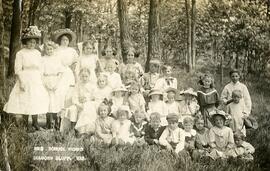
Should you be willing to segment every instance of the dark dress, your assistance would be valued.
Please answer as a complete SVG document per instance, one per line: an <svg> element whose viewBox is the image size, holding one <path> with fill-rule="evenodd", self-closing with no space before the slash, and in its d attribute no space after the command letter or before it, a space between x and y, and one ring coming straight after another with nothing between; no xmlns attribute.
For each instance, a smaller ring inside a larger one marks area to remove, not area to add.
<svg viewBox="0 0 270 171"><path fill-rule="evenodd" d="M210 117L209 113L215 109L219 106L219 96L217 90L213 88L209 88L207 89L202 87L201 89L197 91L197 97L198 103L200 107L200 110L203 116L204 120L204 125L209 128L213 126L212 125L210 121Z"/></svg>
<svg viewBox="0 0 270 171"><path fill-rule="evenodd" d="M144 138L146 142L150 145L154 145L155 144L154 139L159 140L160 137L166 127L165 126L161 126L156 130L153 129L150 125L151 124L146 124L145 127L145 134Z"/></svg>

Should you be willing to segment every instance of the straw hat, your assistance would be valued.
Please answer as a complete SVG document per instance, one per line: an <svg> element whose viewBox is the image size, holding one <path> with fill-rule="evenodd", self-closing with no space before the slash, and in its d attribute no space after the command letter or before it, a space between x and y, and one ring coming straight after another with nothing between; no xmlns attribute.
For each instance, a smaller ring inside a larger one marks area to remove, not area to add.
<svg viewBox="0 0 270 171"><path fill-rule="evenodd" d="M55 31L52 36L54 42L58 42L58 39L63 35L69 35L71 39L70 42L71 42L76 39L76 37L75 33L71 30L67 28L63 29L60 29Z"/></svg>
<svg viewBox="0 0 270 171"><path fill-rule="evenodd" d="M149 94L148 96L157 95L163 95L162 91L158 89L152 89Z"/></svg>
<svg viewBox="0 0 270 171"><path fill-rule="evenodd" d="M41 32L38 28L37 26L30 26L24 30L22 34L21 40L30 39L40 39L41 37Z"/></svg>
<svg viewBox="0 0 270 171"><path fill-rule="evenodd" d="M125 86L123 85L119 85L121 86L115 87L112 91L112 93L119 91L122 91L127 92L127 90Z"/></svg>
<svg viewBox="0 0 270 171"><path fill-rule="evenodd" d="M216 109L212 111L208 114L211 116L211 119L214 119L215 116L221 116L224 120L225 122L227 118L227 117L226 113L224 111L217 109Z"/></svg>
<svg viewBox="0 0 270 171"><path fill-rule="evenodd" d="M190 95L197 96L197 94L192 88L188 88L188 89L182 92L180 92L184 95Z"/></svg>
<svg viewBox="0 0 270 171"><path fill-rule="evenodd" d="M174 92L176 94L178 90L174 88L170 87L165 90L166 93L170 92Z"/></svg>

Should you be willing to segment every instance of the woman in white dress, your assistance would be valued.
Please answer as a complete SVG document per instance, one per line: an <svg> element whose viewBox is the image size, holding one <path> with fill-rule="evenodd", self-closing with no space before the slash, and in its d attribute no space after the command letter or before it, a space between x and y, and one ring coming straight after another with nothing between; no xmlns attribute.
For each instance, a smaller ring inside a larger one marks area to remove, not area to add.
<svg viewBox="0 0 270 171"><path fill-rule="evenodd" d="M35 129L39 131L38 119L38 115L47 113L49 105L49 99L48 94L43 84L42 78L43 72L42 60L41 53L35 49L38 42L41 36L40 32L36 26L31 26L26 29L22 36L22 43L24 46L21 50L17 52L15 62L15 68L16 82L14 87L12 90L8 101L4 107L4 111L11 114L15 114L22 117L24 126L28 129L28 118L30 114L32 117L32 124Z"/></svg>
<svg viewBox="0 0 270 171"><path fill-rule="evenodd" d="M69 47L70 41L71 43L74 39L75 41L76 35L71 30L66 28L67 29L60 29L54 32L53 36L53 40L60 46L55 50L55 55L59 58L63 66L63 74L61 79L59 83L59 90L56 91L59 95L61 105L62 113L63 115L65 111L64 109L72 104L71 101L72 94L75 84L75 78L74 71L75 65L78 59L78 55L75 49L71 47Z"/></svg>

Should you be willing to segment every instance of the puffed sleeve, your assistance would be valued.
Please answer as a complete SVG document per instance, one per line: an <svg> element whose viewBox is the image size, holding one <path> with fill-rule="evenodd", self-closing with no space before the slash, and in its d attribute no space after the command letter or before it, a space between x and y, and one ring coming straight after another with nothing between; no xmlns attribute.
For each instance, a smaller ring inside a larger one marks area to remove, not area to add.
<svg viewBox="0 0 270 171"><path fill-rule="evenodd" d="M220 99L221 99L222 103L226 104L229 99L230 101L229 97L230 99L229 95L229 91L228 86L227 84L222 91Z"/></svg>
<svg viewBox="0 0 270 171"><path fill-rule="evenodd" d="M251 112L252 104L250 95L248 90L246 86L244 84L243 86L243 90L242 91L245 103L245 113L249 115Z"/></svg>
<svg viewBox="0 0 270 171"><path fill-rule="evenodd" d="M179 135L179 142L176 147L175 152L178 153L184 149L185 141L185 134L183 130L181 129L180 129L179 133L178 137Z"/></svg>
<svg viewBox="0 0 270 171"><path fill-rule="evenodd" d="M17 52L15 60L15 67L14 65L15 74L19 76L21 72L23 69L23 56L20 50L19 52Z"/></svg>

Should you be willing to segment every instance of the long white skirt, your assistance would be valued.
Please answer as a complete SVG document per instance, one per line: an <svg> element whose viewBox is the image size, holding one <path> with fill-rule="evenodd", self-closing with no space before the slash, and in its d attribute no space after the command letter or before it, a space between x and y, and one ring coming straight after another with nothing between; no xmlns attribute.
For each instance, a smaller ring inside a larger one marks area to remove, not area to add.
<svg viewBox="0 0 270 171"><path fill-rule="evenodd" d="M17 80L14 87L11 92L8 102L5 105L3 110L8 113L16 114L33 115L40 114L44 114L48 112L49 104L49 98L48 93L45 88L43 84L39 70L25 70L20 74L21 78L24 85L25 90L23 92L20 88L20 82Z"/></svg>

